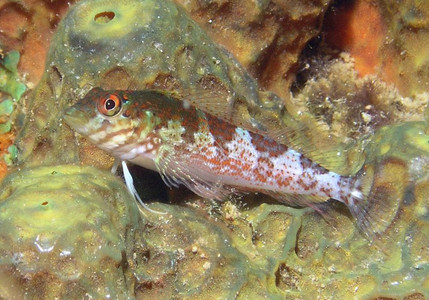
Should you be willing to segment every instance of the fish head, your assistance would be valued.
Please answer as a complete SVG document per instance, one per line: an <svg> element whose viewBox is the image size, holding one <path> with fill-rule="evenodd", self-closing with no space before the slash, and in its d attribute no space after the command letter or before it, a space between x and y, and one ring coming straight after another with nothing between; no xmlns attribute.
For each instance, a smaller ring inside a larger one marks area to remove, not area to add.
<svg viewBox="0 0 429 300"><path fill-rule="evenodd" d="M79 100L72 106L66 109L64 116L65 122L75 131L87 137L92 142L97 145L101 143L111 142L119 139L116 135L130 135L139 125L137 121L130 117L130 112L128 108L129 104L129 99L126 91L106 91L99 88L94 88L83 98Z"/></svg>

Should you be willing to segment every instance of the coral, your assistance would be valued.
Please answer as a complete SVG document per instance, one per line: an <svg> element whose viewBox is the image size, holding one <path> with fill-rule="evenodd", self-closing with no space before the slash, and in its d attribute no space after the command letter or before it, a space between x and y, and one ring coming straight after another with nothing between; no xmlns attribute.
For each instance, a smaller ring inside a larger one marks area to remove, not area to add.
<svg viewBox="0 0 429 300"><path fill-rule="evenodd" d="M336 158L346 173L351 173L359 167L362 159L360 153L365 145L357 146L354 141L360 141L364 144L369 143L365 139L369 137L379 128L386 125L392 125L408 121L420 121L424 119L424 113L428 100L427 95L423 94L416 98L402 97L394 87L384 82L375 75L360 77L355 69L355 62L348 54L335 52L327 54L322 51L320 55L313 55L303 60L302 64L309 67L299 73L300 81L305 83L295 89L293 95L290 99L295 110L299 110L302 116L308 114L310 118L301 118L316 134L310 135L308 144L314 144L328 152L341 150L341 142L349 152L341 158Z"/></svg>
<svg viewBox="0 0 429 300"><path fill-rule="evenodd" d="M0 135L0 157L5 158L3 159L5 160L0 162L0 179L3 179L7 172L7 167L11 165L12 163L13 158L16 157L16 153L14 145L12 145L14 139L14 135L12 132L8 132Z"/></svg>
<svg viewBox="0 0 429 300"><path fill-rule="evenodd" d="M355 59L355 68L358 72L358 76L363 76L377 73L377 69L381 67L379 50L382 46L387 33L387 30L379 6L370 1L360 0L359 1L345 2L341 5L335 6L328 11L325 21L325 42L336 48L346 51Z"/></svg>
<svg viewBox="0 0 429 300"><path fill-rule="evenodd" d="M424 1L418 0L403 1L399 2L358 0L359 1L343 1L341 5L333 7L331 11L327 13L326 29L327 35L327 42L339 49L349 51L356 61L356 68L362 76L368 74L378 75L378 77L388 83L394 84L402 96L409 97L414 97L427 91L429 85L428 60L422 49L429 49L428 25L429 7Z"/></svg>
<svg viewBox="0 0 429 300"><path fill-rule="evenodd" d="M415 96L428 90L429 84L429 61L423 49L429 49L429 34L427 29L429 26L428 20L429 14L429 6L424 1L416 0L409 0L396 5L391 5L391 1L381 1L380 5L384 19L389 21L386 25L388 29L387 43L383 45L382 52L383 73L381 77L388 82L392 82L404 96Z"/></svg>
<svg viewBox="0 0 429 300"><path fill-rule="evenodd" d="M289 89L295 78L300 54L308 42L319 34L325 12L331 0L307 1L293 1L289 0L275 1L252 1L240 0L226 1L222 0L212 1L180 1L193 17L210 35L216 42L227 48L248 71L258 80L261 87L273 91L285 100L289 97Z"/></svg>
<svg viewBox="0 0 429 300"><path fill-rule="evenodd" d="M74 1L41 1L23 0L21 1L2 1L0 4L0 44L4 47L6 51L15 50L21 52L21 57L19 65L19 72L25 76L27 86L32 88L36 86L43 74L45 67L45 59L54 30L61 17L68 8Z"/></svg>
<svg viewBox="0 0 429 300"><path fill-rule="evenodd" d="M105 297L122 298L130 297L135 278L130 267L135 265L136 256L140 257L145 250L145 242L141 240L143 224L135 201L113 175L91 168L64 165L60 166L29 169L9 176L3 182L0 197L0 222L2 230L0 234L0 247L1 259L0 266L1 298L16 298L23 297L24 293L46 299L61 298Z"/></svg>

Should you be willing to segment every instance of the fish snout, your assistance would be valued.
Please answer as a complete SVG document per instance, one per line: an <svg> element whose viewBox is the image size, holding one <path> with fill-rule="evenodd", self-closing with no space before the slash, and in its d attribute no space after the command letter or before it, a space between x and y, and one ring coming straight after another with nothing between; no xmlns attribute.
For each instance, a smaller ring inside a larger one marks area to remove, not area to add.
<svg viewBox="0 0 429 300"><path fill-rule="evenodd" d="M64 113L63 118L66 124L70 126L71 128L75 130L80 131L81 128L84 127L87 122L87 118L83 112L73 107L70 107L66 109Z"/></svg>

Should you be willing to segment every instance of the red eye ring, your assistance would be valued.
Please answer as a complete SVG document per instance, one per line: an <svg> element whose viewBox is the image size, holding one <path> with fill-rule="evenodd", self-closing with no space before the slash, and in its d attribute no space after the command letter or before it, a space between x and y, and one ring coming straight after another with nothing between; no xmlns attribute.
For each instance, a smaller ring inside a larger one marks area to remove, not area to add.
<svg viewBox="0 0 429 300"><path fill-rule="evenodd" d="M98 108L99 112L106 116L110 116L108 117L114 116L119 113L121 109L122 103L121 99L115 94L109 94L99 100L98 104Z"/></svg>

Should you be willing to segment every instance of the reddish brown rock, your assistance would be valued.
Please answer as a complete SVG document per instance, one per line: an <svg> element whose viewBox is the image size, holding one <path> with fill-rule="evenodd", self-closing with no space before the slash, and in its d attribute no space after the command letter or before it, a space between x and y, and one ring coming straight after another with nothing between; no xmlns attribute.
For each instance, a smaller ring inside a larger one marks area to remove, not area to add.
<svg viewBox="0 0 429 300"><path fill-rule="evenodd" d="M262 1L230 0L204 1L193 0L189 1L179 0L195 20L204 28L215 41L222 45L236 57L240 63L246 67L259 82L263 88L273 91L284 99L289 98L289 88L294 80L297 69L297 62L302 50L311 39L318 35L329 0L307 1L290 1L286 0Z"/></svg>

